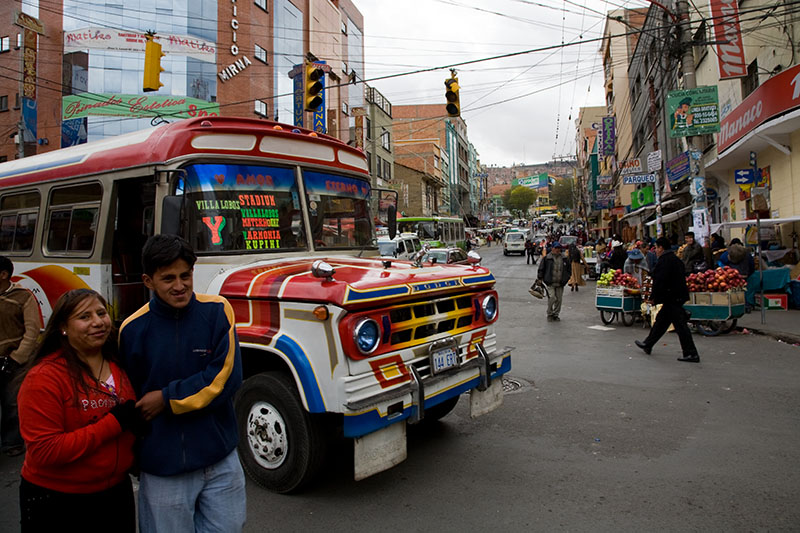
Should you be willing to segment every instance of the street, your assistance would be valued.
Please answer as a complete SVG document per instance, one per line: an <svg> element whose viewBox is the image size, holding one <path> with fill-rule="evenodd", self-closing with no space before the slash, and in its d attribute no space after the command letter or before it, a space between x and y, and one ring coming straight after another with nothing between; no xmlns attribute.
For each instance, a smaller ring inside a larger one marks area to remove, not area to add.
<svg viewBox="0 0 800 533"><path fill-rule="evenodd" d="M431 428L410 430L407 461L394 468L360 482L352 481L348 445L339 446L317 485L298 495L276 496L248 482L248 531L456 531L473 530L600 531L698 531L796 530L800 521L800 446L800 349L762 336L734 334L711 338L694 335L702 363L689 365L675 360L681 354L676 335L668 333L648 357L632 344L647 334L640 324L627 328L616 323L606 330L590 329L602 325L594 305L594 282L590 282L577 293L565 291L561 323L545 321L545 300L536 300L526 292L535 277L535 266L528 266L522 256L503 257L500 245L478 250L496 277L500 298L499 345L516 346L504 404L496 411L476 420L468 419L468 402L463 398L455 411ZM18 525L17 491L21 458L0 457L0 531L15 531Z"/></svg>

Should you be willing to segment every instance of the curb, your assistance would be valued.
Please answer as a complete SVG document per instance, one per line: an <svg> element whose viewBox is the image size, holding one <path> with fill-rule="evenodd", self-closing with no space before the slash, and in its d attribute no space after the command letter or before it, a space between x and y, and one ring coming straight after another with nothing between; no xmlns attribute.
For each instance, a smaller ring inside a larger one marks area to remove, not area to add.
<svg viewBox="0 0 800 533"><path fill-rule="evenodd" d="M741 326L737 326L736 330L740 332L745 329L755 334L771 337L776 340L791 344L800 344L800 336L787 333L764 329Z"/></svg>

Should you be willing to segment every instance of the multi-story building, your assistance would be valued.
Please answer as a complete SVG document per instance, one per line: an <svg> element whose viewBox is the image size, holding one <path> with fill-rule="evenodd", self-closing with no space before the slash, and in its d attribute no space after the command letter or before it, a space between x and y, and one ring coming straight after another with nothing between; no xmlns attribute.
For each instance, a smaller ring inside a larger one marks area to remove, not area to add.
<svg viewBox="0 0 800 533"><path fill-rule="evenodd" d="M366 108L364 119L364 126L365 137L364 146L374 187L389 187L392 181L395 158L393 151L392 126L392 105L386 97L373 87L364 85Z"/></svg>
<svg viewBox="0 0 800 533"><path fill-rule="evenodd" d="M596 201L597 181L599 170L597 150L597 139L600 119L607 114L607 109L604 105L594 107L583 107L579 109L578 116L575 121L576 127L576 173L578 189L578 201L576 206L578 217L586 220L588 229L597 231L599 233L605 230L608 224L602 217L602 209L598 208Z"/></svg>
<svg viewBox="0 0 800 533"><path fill-rule="evenodd" d="M185 0L107 2L76 0L10 0L0 5L0 68L11 75L0 80L0 109L5 99L8 112L0 115L0 129L12 133L18 129L22 133L23 147L10 143L0 144L0 158L12 159L23 152L27 155L149 127L154 120L173 120L201 114L261 117L326 129L328 133L350 141L355 126L350 107L364 107L362 85L342 82L363 79L363 18L351 0L328 1L318 0L199 0L188 4ZM294 96L301 88L288 75L307 58L315 58L326 63L326 84L324 113L295 113ZM145 93L142 87L146 31L152 31L163 48L161 89Z"/></svg>
<svg viewBox="0 0 800 533"><path fill-rule="evenodd" d="M452 118L444 117L443 105L434 104L423 105L393 106L395 145L399 148L403 144L408 147L419 141L429 142L434 139L446 154L442 161L442 170L446 185L441 204L443 214L450 214L464 217L477 216L471 209L470 190L469 147L466 123L459 117Z"/></svg>

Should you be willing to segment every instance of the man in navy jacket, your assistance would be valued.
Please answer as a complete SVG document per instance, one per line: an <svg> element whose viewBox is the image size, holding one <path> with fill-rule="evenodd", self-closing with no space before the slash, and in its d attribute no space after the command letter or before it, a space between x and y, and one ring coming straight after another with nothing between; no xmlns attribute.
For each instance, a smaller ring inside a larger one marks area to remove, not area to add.
<svg viewBox="0 0 800 533"><path fill-rule="evenodd" d="M152 428L140 442L140 468L139 511L141 531L241 531L245 520L245 487L244 476L236 451L238 437L233 398L242 381L242 365L232 306L221 296L197 294L193 290L193 268L196 257L188 242L176 235L157 235L149 239L143 249L144 284L153 292L152 300L124 321L120 331L120 356L139 397L137 406Z"/></svg>

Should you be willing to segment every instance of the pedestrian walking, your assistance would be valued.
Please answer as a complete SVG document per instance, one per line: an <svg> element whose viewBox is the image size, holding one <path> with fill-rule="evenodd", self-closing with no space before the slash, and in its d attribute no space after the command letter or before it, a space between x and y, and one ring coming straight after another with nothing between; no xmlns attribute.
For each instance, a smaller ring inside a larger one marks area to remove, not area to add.
<svg viewBox="0 0 800 533"><path fill-rule="evenodd" d="M22 467L19 494L22 532L74 530L95 531L108 529L132 533L136 531L134 496L129 472L134 464L134 430L138 425L134 390L124 371L117 363L116 350L117 343L105 300L91 289L77 289L63 294L56 303L43 335L42 342L29 364L18 395L21 432L28 449Z"/></svg>
<svg viewBox="0 0 800 533"><path fill-rule="evenodd" d="M19 426L17 399L19 384L19 376L35 349L41 325L40 313L34 296L30 291L11 281L13 273L13 262L5 256L0 256L0 452L8 456L17 456L23 453L25 449Z"/></svg>
<svg viewBox="0 0 800 533"><path fill-rule="evenodd" d="M525 242L526 264L536 264L536 260L534 254L536 245L531 238L527 238Z"/></svg>
<svg viewBox="0 0 800 533"><path fill-rule="evenodd" d="M635 340L635 344L649 355L653 347L668 329L670 324L674 326L679 338L683 354L678 361L699 363L700 359L687 324L689 318L682 305L690 298L685 278L685 267L683 262L670 250L671 246L669 239L661 236L656 242L656 252L658 259L651 275L653 280L652 291L652 299L655 304L662 304L661 308L657 315L650 333L644 341Z"/></svg>
<svg viewBox="0 0 800 533"><path fill-rule="evenodd" d="M538 269L538 279L543 281L547 285L549 294L548 298L547 317L547 321L560 321L559 316L561 308L564 288L570 278L571 272L568 258L562 254L562 244L556 240L552 245L551 251L541 260Z"/></svg>
<svg viewBox="0 0 800 533"><path fill-rule="evenodd" d="M242 381L242 365L232 306L223 297L194 293L193 288L193 267L197 257L187 241L175 235L157 235L149 238L143 249L143 282L153 293L151 300L123 323L120 333L120 352L122 361L140 398L136 405L151 425L151 430L140 442L139 528L142 533L169 531L241 531L245 522L246 502L244 474L237 455L238 434L233 399Z"/></svg>
<svg viewBox="0 0 800 533"><path fill-rule="evenodd" d="M567 254L571 267L571 275L568 281L572 291L578 291L579 286L584 286L585 282L583 278L587 266L583 255L575 243L569 245Z"/></svg>

